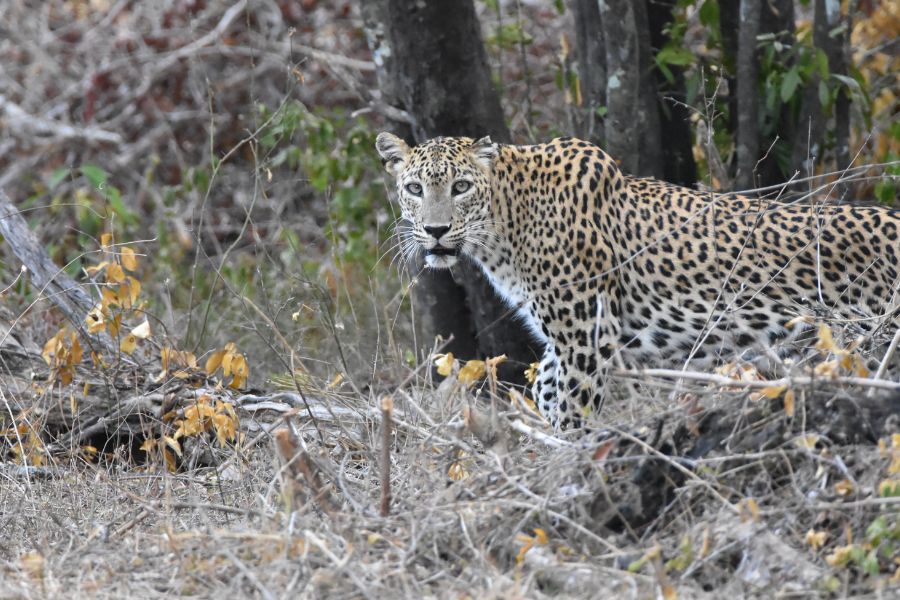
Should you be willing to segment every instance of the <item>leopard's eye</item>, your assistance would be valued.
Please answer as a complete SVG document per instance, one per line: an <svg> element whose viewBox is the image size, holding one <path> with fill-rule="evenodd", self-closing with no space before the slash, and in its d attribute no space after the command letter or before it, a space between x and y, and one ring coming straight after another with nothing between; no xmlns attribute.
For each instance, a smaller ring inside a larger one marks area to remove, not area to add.
<svg viewBox="0 0 900 600"><path fill-rule="evenodd" d="M421 184L413 182L406 185L405 187L406 191L415 196L421 196L423 188Z"/></svg>
<svg viewBox="0 0 900 600"><path fill-rule="evenodd" d="M471 182L463 180L454 182L452 190L455 195L462 194L468 191L472 186Z"/></svg>

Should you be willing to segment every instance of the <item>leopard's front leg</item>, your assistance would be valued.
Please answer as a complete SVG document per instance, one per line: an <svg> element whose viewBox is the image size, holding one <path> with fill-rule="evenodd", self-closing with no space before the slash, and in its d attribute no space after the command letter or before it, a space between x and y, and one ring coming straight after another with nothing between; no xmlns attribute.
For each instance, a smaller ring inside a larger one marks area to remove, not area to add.
<svg viewBox="0 0 900 600"><path fill-rule="evenodd" d="M551 421L555 429L579 428L588 416L598 415L604 403L608 365L616 349L621 330L617 312L618 303L609 301L613 296L608 290L596 294L590 301L577 307L572 313L586 315L572 326L558 332L554 335L557 361L556 380L557 396L555 421ZM583 310L586 303L588 311Z"/></svg>
<svg viewBox="0 0 900 600"><path fill-rule="evenodd" d="M538 367L535 379L532 385L532 396L541 414L549 420L554 429L557 427L557 394L558 358L555 346L552 342L548 341Z"/></svg>

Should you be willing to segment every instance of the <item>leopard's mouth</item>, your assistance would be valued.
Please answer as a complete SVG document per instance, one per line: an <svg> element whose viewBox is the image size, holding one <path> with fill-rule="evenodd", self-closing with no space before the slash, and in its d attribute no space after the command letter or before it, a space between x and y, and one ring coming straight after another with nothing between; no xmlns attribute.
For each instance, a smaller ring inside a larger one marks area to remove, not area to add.
<svg viewBox="0 0 900 600"><path fill-rule="evenodd" d="M426 250L426 256L450 256L457 257L460 251L456 248L450 248L441 246L437 246L430 249Z"/></svg>
<svg viewBox="0 0 900 600"><path fill-rule="evenodd" d="M425 251L425 261L426 265L434 269L442 269L451 267L456 264L459 254L458 248L442 246L436 246Z"/></svg>

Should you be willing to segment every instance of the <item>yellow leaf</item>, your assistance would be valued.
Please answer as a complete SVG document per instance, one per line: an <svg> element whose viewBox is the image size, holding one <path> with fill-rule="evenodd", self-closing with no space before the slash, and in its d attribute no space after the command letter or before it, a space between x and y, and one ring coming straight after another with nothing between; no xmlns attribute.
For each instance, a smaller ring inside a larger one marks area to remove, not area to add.
<svg viewBox="0 0 900 600"><path fill-rule="evenodd" d="M101 298L101 306L105 309L112 305L118 305L118 298L115 291L109 287L104 286L100 288Z"/></svg>
<svg viewBox="0 0 900 600"><path fill-rule="evenodd" d="M126 354L131 355L135 351L137 344L137 337L132 334L123 337L120 343L120 350Z"/></svg>
<svg viewBox="0 0 900 600"><path fill-rule="evenodd" d="M121 251L121 258L122 266L126 269L130 271L134 271L138 268L138 263L136 255L133 249L129 247L124 247Z"/></svg>
<svg viewBox="0 0 900 600"><path fill-rule="evenodd" d="M540 365L538 362L530 363L529 368L524 371L524 374L528 383L534 383L537 377L537 371Z"/></svg>
<svg viewBox="0 0 900 600"><path fill-rule="evenodd" d="M177 472L177 465L174 454L167 448L163 448L163 454L165 463L168 471L172 473Z"/></svg>
<svg viewBox="0 0 900 600"><path fill-rule="evenodd" d="M344 379L344 375L341 373L337 373L328 384L327 389L331 390L337 387L342 383Z"/></svg>
<svg viewBox="0 0 900 600"><path fill-rule="evenodd" d="M539 528L534 529L535 537L536 542L542 545L548 545L548 538L545 530Z"/></svg>
<svg viewBox="0 0 900 600"><path fill-rule="evenodd" d="M828 537L828 532L824 531L817 531L810 529L806 534L805 539L806 543L815 551L823 546Z"/></svg>
<svg viewBox="0 0 900 600"><path fill-rule="evenodd" d="M126 276L120 285L117 294L118 304L124 308L132 308L140 295L141 287L140 281L130 276Z"/></svg>
<svg viewBox="0 0 900 600"><path fill-rule="evenodd" d="M106 233L101 234L101 249L106 250L111 246L113 242L113 235L107 231Z"/></svg>
<svg viewBox="0 0 900 600"><path fill-rule="evenodd" d="M151 333L149 322L146 319L144 322L132 329L130 333L134 336L139 339L146 339L150 337Z"/></svg>
<svg viewBox="0 0 900 600"><path fill-rule="evenodd" d="M118 337L121 327L122 319L123 315L121 313L117 313L112 319L107 322L107 327L109 332L112 337Z"/></svg>
<svg viewBox="0 0 900 600"><path fill-rule="evenodd" d="M854 486L852 482L846 479L845 479L835 484L835 490L838 495L842 496L846 496L854 492Z"/></svg>
<svg viewBox="0 0 900 600"><path fill-rule="evenodd" d="M112 283L122 283L125 279L125 275L123 270L121 266L117 263L110 263L106 269L106 278L107 282Z"/></svg>
<svg viewBox="0 0 900 600"><path fill-rule="evenodd" d="M103 261L97 265L84 267L84 271L90 276L92 276L104 270L110 263L107 261Z"/></svg>
<svg viewBox="0 0 900 600"><path fill-rule="evenodd" d="M157 444L156 439L152 438L146 438L143 442L140 447L141 450L148 453L152 451L156 448Z"/></svg>
<svg viewBox="0 0 900 600"><path fill-rule="evenodd" d="M814 367L814 372L817 376L828 377L836 377L839 373L839 366L837 360L832 360L828 361L824 361Z"/></svg>
<svg viewBox="0 0 900 600"><path fill-rule="evenodd" d="M767 398L772 399L778 399L787 388L786 384L781 386L772 386L764 388L761 391L763 395Z"/></svg>
<svg viewBox="0 0 900 600"><path fill-rule="evenodd" d="M785 414L789 417L793 417L795 413L795 395L793 390L789 390L785 393L784 400L784 408Z"/></svg>
<svg viewBox="0 0 900 600"><path fill-rule="evenodd" d="M813 451L820 438L818 434L811 433L806 435L795 438L794 443L800 448Z"/></svg>
<svg viewBox="0 0 900 600"><path fill-rule="evenodd" d="M460 370L458 376L459 381L467 385L471 385L475 383L480 379L486 375L486 363L482 360L469 360Z"/></svg>
<svg viewBox="0 0 900 600"><path fill-rule="evenodd" d="M442 376L446 377L451 374L454 361L454 357L452 353L448 353L444 354L439 354L434 357L434 363L437 368L437 372Z"/></svg>
<svg viewBox="0 0 900 600"><path fill-rule="evenodd" d="M834 342L833 335L831 328L825 323L819 323L818 340L815 346L818 349L830 352L840 353L843 350Z"/></svg>
<svg viewBox="0 0 900 600"><path fill-rule="evenodd" d="M234 358L234 352L227 347L222 351L224 352L222 361L222 365L223 375L227 377L231 374L231 368L232 362Z"/></svg>
<svg viewBox="0 0 900 600"><path fill-rule="evenodd" d="M231 368L232 376L232 380L228 387L234 389L239 389L245 386L249 373L249 368L245 358L242 354L236 354L232 360Z"/></svg>
<svg viewBox="0 0 900 600"><path fill-rule="evenodd" d="M454 462L448 470L448 475L452 481L460 481L467 478L469 475L468 471L465 468L460 462Z"/></svg>
<svg viewBox="0 0 900 600"><path fill-rule="evenodd" d="M59 349L61 346L61 339L64 332L61 329L57 334L52 337L46 342L42 352L42 356L49 367L53 365L53 358L59 353Z"/></svg>
<svg viewBox="0 0 900 600"><path fill-rule="evenodd" d="M213 352L208 359L205 366L205 371L208 375L212 375L221 365L225 354L225 350L218 350L220 351Z"/></svg>
<svg viewBox="0 0 900 600"><path fill-rule="evenodd" d="M851 553L854 547L851 543L837 548L830 554L825 557L825 560L828 565L834 568L840 568L845 566L851 561Z"/></svg>
<svg viewBox="0 0 900 600"><path fill-rule="evenodd" d="M746 498L744 503L753 521L754 522L758 522L760 513L758 504L754 498Z"/></svg>
<svg viewBox="0 0 900 600"><path fill-rule="evenodd" d="M182 450L180 444L177 440L170 436L166 436L164 435L162 439L168 447L170 447L180 458L182 455Z"/></svg>

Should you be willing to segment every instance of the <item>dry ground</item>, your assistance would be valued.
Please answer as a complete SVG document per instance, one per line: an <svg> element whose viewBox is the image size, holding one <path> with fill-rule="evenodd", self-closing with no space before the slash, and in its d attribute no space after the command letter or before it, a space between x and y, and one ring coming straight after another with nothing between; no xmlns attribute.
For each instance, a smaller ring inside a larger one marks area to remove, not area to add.
<svg viewBox="0 0 900 600"><path fill-rule="evenodd" d="M795 389L793 417L786 413L783 399L753 399L751 390L685 381L674 396L670 379L627 377L633 386L606 411L608 430L588 442L549 436L541 421L499 392L492 405L489 382L470 389L453 375L435 383L412 372L402 386L394 388L390 456L390 514L382 517L382 397L339 386L326 390L254 395L178 384L109 423L89 441L100 446L98 456L85 461L83 451L46 441L56 458L26 470L8 455L0 470L0 598L160 597L459 598L611 598L832 597L889 598L898 590L899 497L885 488L900 468L900 393L847 385L825 378ZM170 409L182 416L204 393L235 403L243 441L220 448L212 433L180 438L183 454L174 473L163 467L158 454L138 451L143 436L173 431L159 416ZM33 360L32 383L6 377L2 391L8 410L17 414L47 370ZM67 394L48 393L30 418L65 410Z"/></svg>

